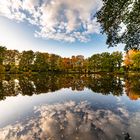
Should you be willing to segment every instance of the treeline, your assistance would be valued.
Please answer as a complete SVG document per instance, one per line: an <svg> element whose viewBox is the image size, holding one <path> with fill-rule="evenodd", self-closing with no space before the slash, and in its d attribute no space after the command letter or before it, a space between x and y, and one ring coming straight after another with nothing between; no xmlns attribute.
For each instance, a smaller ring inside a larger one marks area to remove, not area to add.
<svg viewBox="0 0 140 140"><path fill-rule="evenodd" d="M122 53L117 51L118 52L114 52L110 54L111 53L106 52L99 54L95 54L90 57L88 63L89 61L89 70L92 71L98 72L102 71L105 72L103 71L108 72L121 72L122 70L121 71L123 59L123 55Z"/></svg>
<svg viewBox="0 0 140 140"><path fill-rule="evenodd" d="M19 94L31 96L34 94L48 93L53 92L59 90L63 88L70 88L74 91L82 91L86 88L91 89L93 92L98 93L105 95L111 94L117 96L119 96L123 94L125 89L125 92L130 99L135 100L139 98L140 98L140 83L139 79L140 77L136 76L124 77L123 76L119 77L114 75L105 74L107 75L92 74L88 75L88 74L43 74L36 74L26 75L22 74L16 75L11 75L7 74L9 75L0 75L0 100L4 100L6 97L11 96L16 96Z"/></svg>
<svg viewBox="0 0 140 140"><path fill-rule="evenodd" d="M135 70L139 70L140 68L140 54L138 50L137 53L133 53L133 57L129 57L131 53L128 52L125 58L125 60L123 60L123 55L122 53L117 51L117 52L110 53L106 52L99 54L95 54L90 57L86 59L82 55L74 56L70 57L72 58L63 58L58 55L46 53L38 52L33 52L32 50L20 52L16 50L9 50L5 47L0 46L0 73L13 73L34 72L47 72L68 73L83 73L104 72L124 72L124 70L130 70L128 69Z"/></svg>

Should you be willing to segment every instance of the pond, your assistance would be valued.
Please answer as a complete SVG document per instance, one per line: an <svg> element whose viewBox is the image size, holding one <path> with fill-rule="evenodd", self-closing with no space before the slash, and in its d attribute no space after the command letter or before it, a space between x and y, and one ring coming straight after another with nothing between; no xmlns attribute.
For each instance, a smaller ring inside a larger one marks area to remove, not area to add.
<svg viewBox="0 0 140 140"><path fill-rule="evenodd" d="M116 76L107 74L101 75L96 74L88 75L82 75L78 74L72 75L69 74L65 75L60 74L54 75L48 74L36 75L0 75L0 140L130 140L128 139L136 140L140 140L140 77L136 76Z"/></svg>

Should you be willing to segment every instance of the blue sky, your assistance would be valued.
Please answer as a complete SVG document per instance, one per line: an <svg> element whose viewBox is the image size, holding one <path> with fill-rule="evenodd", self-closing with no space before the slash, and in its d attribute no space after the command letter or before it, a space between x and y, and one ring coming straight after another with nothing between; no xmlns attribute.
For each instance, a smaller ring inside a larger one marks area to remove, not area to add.
<svg viewBox="0 0 140 140"><path fill-rule="evenodd" d="M71 0L67 0L67 2L63 0L58 1L54 0L43 0L42 3L39 3L39 0L22 0L24 1L16 0L11 1L7 0L8 1L0 1L0 32L1 30L0 39L0 45L4 45L9 49L18 49L19 51L26 50L30 50L53 53L60 55L63 57L70 57L73 55L77 55L81 54L87 57L91 56L92 54L104 52L123 51L123 46L121 45L117 47L113 48L108 48L106 44L105 45L106 40L106 36L101 34L100 33L100 25L96 22L96 18L92 16L102 5L101 1L97 3L93 0L88 0L90 4L85 3L84 0L75 0L76 4L72 3Z"/></svg>

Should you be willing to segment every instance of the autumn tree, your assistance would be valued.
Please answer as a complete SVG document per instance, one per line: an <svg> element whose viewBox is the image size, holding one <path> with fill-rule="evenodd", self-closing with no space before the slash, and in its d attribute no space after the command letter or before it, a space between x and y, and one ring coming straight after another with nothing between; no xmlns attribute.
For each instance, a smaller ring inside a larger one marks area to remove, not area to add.
<svg viewBox="0 0 140 140"><path fill-rule="evenodd" d="M69 58L63 58L62 63L63 71L67 71L67 72L72 69L73 69L72 60ZM74 64L74 63L73 62L73 64Z"/></svg>
<svg viewBox="0 0 140 140"><path fill-rule="evenodd" d="M130 70L132 68L133 64L133 59L132 59L135 55L137 52L137 50L130 50L126 52L124 60L124 64L126 68L126 70Z"/></svg>
<svg viewBox="0 0 140 140"><path fill-rule="evenodd" d="M140 51L138 51L135 55L134 54L132 58L133 64L133 69L138 70L139 72L140 68Z"/></svg>

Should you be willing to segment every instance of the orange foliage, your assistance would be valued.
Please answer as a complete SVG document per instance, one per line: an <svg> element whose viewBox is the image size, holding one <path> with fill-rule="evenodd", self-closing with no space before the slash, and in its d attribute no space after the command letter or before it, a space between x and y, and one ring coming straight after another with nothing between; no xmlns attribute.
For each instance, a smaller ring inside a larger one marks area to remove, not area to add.
<svg viewBox="0 0 140 140"><path fill-rule="evenodd" d="M138 100L140 97L140 95L138 91L134 90L134 85L133 87L132 83L127 80L125 82L125 89L126 95L130 98L128 99L134 100Z"/></svg>
<svg viewBox="0 0 140 140"><path fill-rule="evenodd" d="M134 55L139 51L136 50L130 50L126 53L124 61L124 65L127 67L131 66L133 63L132 59Z"/></svg>

